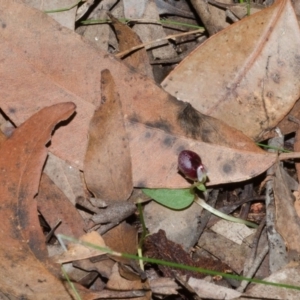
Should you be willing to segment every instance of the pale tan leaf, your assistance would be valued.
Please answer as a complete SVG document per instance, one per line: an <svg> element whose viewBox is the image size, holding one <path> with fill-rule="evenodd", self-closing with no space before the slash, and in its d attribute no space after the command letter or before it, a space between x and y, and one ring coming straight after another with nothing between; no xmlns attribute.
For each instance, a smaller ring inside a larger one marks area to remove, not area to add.
<svg viewBox="0 0 300 300"><path fill-rule="evenodd" d="M223 183L242 181L256 176L264 171L274 163L276 159L276 154L250 152L212 145L194 140L166 133L161 130L153 128L147 128L145 125L136 123L127 123L127 130L130 134L130 143L132 160L134 185L140 187L163 188L188 188L191 184L183 178L178 172L177 163L179 152L185 149L191 150L199 154L202 159L203 164L207 167L209 180L206 185L213 185ZM155 176L148 176L155 171ZM139 145L143 145L142 152Z"/></svg>
<svg viewBox="0 0 300 300"><path fill-rule="evenodd" d="M243 296L248 297L251 299L256 298L262 299L266 298L286 300L286 299L293 300L299 300L299 290L293 289L286 289L281 287L269 286L261 284L256 285L251 287ZM290 285L299 286L300 278L300 268L299 263L294 263L272 274L269 277L262 279L266 281L273 282L282 284L286 284Z"/></svg>
<svg viewBox="0 0 300 300"><path fill-rule="evenodd" d="M279 0L273 6L233 24L209 39L191 54L163 81L162 86L169 92L181 100L189 101L196 109L205 114L215 117L240 130L250 137L257 138L265 132L277 125L290 110L300 95L300 84L298 79L300 74L299 62L300 32L296 17L290 0Z"/></svg>

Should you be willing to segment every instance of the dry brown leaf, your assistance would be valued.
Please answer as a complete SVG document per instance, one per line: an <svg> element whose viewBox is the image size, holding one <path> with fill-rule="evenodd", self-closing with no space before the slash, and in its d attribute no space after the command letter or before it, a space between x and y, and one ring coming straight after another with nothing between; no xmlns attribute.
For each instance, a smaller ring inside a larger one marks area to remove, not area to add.
<svg viewBox="0 0 300 300"><path fill-rule="evenodd" d="M300 219L300 195L299 191L295 191L294 193L293 191L293 195L295 198L294 207L297 214Z"/></svg>
<svg viewBox="0 0 300 300"><path fill-rule="evenodd" d="M208 31L210 35L212 35L223 29L229 25L228 20L225 9L223 9L208 3L207 1L201 0L191 0L191 2L197 13L200 18ZM232 3L232 1L229 0L225 1L218 1L225 4L228 3Z"/></svg>
<svg viewBox="0 0 300 300"><path fill-rule="evenodd" d="M101 276L105 278L109 278L112 268L115 263L116 262L110 259L111 258L102 257L99 261L97 257L95 259L96 261L88 259L81 260L75 261L71 264L75 267L89 272L95 271L98 272Z"/></svg>
<svg viewBox="0 0 300 300"><path fill-rule="evenodd" d="M85 172L84 172L86 183L88 188L97 198L111 200L125 200L129 198L133 188L132 178L131 159L128 139L123 117L122 105L116 89L115 83L108 69L102 72L101 84L102 90L102 103L95 113L91 121L89 131L89 141L85 159Z"/></svg>
<svg viewBox="0 0 300 300"><path fill-rule="evenodd" d="M54 258L55 262L60 263L72 262L73 261L80 260L106 254L106 252L103 252L97 249L92 248L78 243L69 243L67 251L62 253L62 254L57 256ZM103 239L96 231L92 231L92 232L87 233L79 238L79 240L85 242L101 247L106 247L106 245Z"/></svg>
<svg viewBox="0 0 300 300"><path fill-rule="evenodd" d="M300 238L299 234L300 230L300 219L297 214L294 207L294 199L292 194L288 187L285 177L282 173L282 167L278 164L277 164L274 181L274 195L276 206L276 228L284 240L286 244L288 250L290 254L300 253Z"/></svg>
<svg viewBox="0 0 300 300"><path fill-rule="evenodd" d="M192 288L193 288L197 295L202 298L207 299L205 298L218 299L237 299L242 294L239 292L234 290L234 289L215 284L202 279L197 279L192 277L188 279L188 285Z"/></svg>
<svg viewBox="0 0 300 300"><path fill-rule="evenodd" d="M33 116L16 130L12 136L1 145L0 167L1 171L0 189L2 197L2 203L0 212L1 224L0 237L1 241L0 248L0 267L2 271L0 277L0 290L7 295L32 299L71 299L61 281L51 274L43 262L54 272L58 270L48 262L43 233L39 224L36 201L32 198L37 194L40 175L47 153L45 145L50 139L52 130L57 123L68 118L74 111L74 103L64 103L46 108Z"/></svg>
<svg viewBox="0 0 300 300"><path fill-rule="evenodd" d="M280 0L270 7L230 26L212 37L204 43L182 62L164 81L162 85L166 90L179 99L188 101L197 109L203 113L215 117L240 130L252 138L258 138L265 132L276 126L290 110L300 95L299 77L300 73L299 62L300 32L296 17L292 6L289 0Z"/></svg>
<svg viewBox="0 0 300 300"><path fill-rule="evenodd" d="M244 267L245 260L250 251L250 246L248 243L244 243L240 246L233 242L211 231L204 231L198 243L199 247L210 253L221 261L229 266L234 271L239 274L243 271Z"/></svg>
<svg viewBox="0 0 300 300"><path fill-rule="evenodd" d="M183 110L178 114L178 120L181 126L185 131L189 138L199 139L204 142L212 144L217 145L223 146L235 149L242 150L250 151L256 153L263 153L264 151L257 146L251 139L246 136L240 131L232 127L227 125L222 121L215 118L203 114L197 111L188 103L187 103Z"/></svg>
<svg viewBox="0 0 300 300"><path fill-rule="evenodd" d="M148 296L148 298L144 298L145 292L140 290L140 291L136 290L130 291L123 291L110 290L92 291L85 288L80 285L79 286L75 284L75 286L77 290L80 294L83 300L87 300L106 299L110 299L119 300L123 299L142 300L150 300Z"/></svg>
<svg viewBox="0 0 300 300"><path fill-rule="evenodd" d="M151 288L151 291L156 294L164 295L168 295L172 294L176 295L178 294L177 289L178 291L179 287L173 278L166 278L161 277L157 278L149 279L149 283Z"/></svg>
<svg viewBox="0 0 300 300"><path fill-rule="evenodd" d="M299 300L299 290L293 289L288 289L280 287L266 285L260 284L256 284L249 288L242 298L251 299L268 299L295 300ZM293 263L282 269L272 274L268 277L263 279L265 281L296 286L299 286L300 278L300 267L299 263Z"/></svg>
<svg viewBox="0 0 300 300"><path fill-rule="evenodd" d="M129 280L126 279L120 276L118 269L118 265L116 264L114 265L112 274L109 279L107 283L107 288L120 291L125 290L149 290L149 285L148 281L143 282L141 279L133 281ZM151 299L150 292L148 292L148 294L143 297L139 298L135 298L135 299L140 300L146 300Z"/></svg>
<svg viewBox="0 0 300 300"><path fill-rule="evenodd" d="M36 198L39 212L41 213L51 228L51 229L55 227L60 220L62 222L55 231L55 234L62 234L77 238L84 234L83 228L85 227L85 224L77 209L75 207L67 198L64 194L53 182L44 172L41 178L39 189L39 193Z"/></svg>
<svg viewBox="0 0 300 300"><path fill-rule="evenodd" d="M135 254L137 250L137 229L134 227L125 222L122 222L117 226L112 229L103 235L103 238L107 246L114 250L118 252L133 254ZM121 257L115 257L113 258L119 261L125 261L127 262L128 260Z"/></svg>
<svg viewBox="0 0 300 300"><path fill-rule="evenodd" d="M293 119L295 120L292 122L290 120L290 123L295 123L297 124L297 129L295 135L294 143L294 147L293 147L295 152L299 152L300 150L300 120L298 119ZM297 174L298 182L300 182L300 163L296 161L295 162L295 166ZM298 186L298 191L300 191L300 186ZM295 116L293 115L292 114L293 118L295 118Z"/></svg>
<svg viewBox="0 0 300 300"><path fill-rule="evenodd" d="M244 3L240 2L241 3L235 3L235 5L228 8L238 19L241 19L248 16L248 6L250 6L249 11L250 9L250 15L251 15L264 9L267 7L265 5L253 2L248 3Z"/></svg>
<svg viewBox="0 0 300 300"><path fill-rule="evenodd" d="M86 188L86 186L84 182L83 173L77 168L71 166L65 161L59 158L51 153L49 153L46 163L43 170L54 183L65 195L71 203L75 206L76 204L76 199L79 197L84 197L89 193ZM85 212L80 211L80 213L85 220L91 216Z"/></svg>
<svg viewBox="0 0 300 300"><path fill-rule="evenodd" d="M130 49L135 46L142 44L142 42L138 35L129 27L119 21L110 14L108 14L111 20L117 36L119 44L119 51L122 52L126 50ZM142 74L149 77L149 78L153 78L153 74L149 59L145 48L142 48L126 56L123 60Z"/></svg>
<svg viewBox="0 0 300 300"><path fill-rule="evenodd" d="M297 130L299 126L295 122L291 122L289 119L289 115L291 115L297 119L300 119L300 101L298 100L295 104L291 111L289 113L278 125L279 128L283 135L284 135L288 134ZM269 133L267 133L261 138L264 139L268 139L277 135L278 134L273 131Z"/></svg>
<svg viewBox="0 0 300 300"><path fill-rule="evenodd" d="M79 294L84 296L81 298L85 300L106 299L113 299L117 300L122 299L143 300L150 300L149 297L147 298L142 297L146 294L146 293L142 291L132 290L134 291L124 291L126 292L111 290L91 291L80 286L75 285L77 290L81 293Z"/></svg>
<svg viewBox="0 0 300 300"><path fill-rule="evenodd" d="M133 180L135 186L157 188L188 188L190 185L178 172L177 166L178 154L184 149L192 150L200 155L204 164L208 168L209 174L209 180L206 185L212 185L231 182L236 182L251 178L256 176L264 171L276 161L276 154L258 153L231 149L226 147L216 146L167 133L156 128L151 128L139 123L127 122L127 130L130 135L130 142L133 172ZM143 146L141 151L140 145Z"/></svg>
<svg viewBox="0 0 300 300"><path fill-rule="evenodd" d="M0 16L2 26L1 32L0 55L1 61L0 68L2 96L0 102L2 110L18 125L42 107L62 101L71 100L77 105L77 114L69 125L58 131L54 137L50 149L59 156L72 164L82 168L87 145L87 137L88 127L96 106L100 104L100 70L108 68L113 75L120 97L128 131L132 130L133 124L137 124L141 129L131 133L131 153L133 169L134 185L150 187L185 187L189 185L184 178L176 174L177 155L182 147L191 147L200 154L205 153L208 167L212 169L210 184L245 180L262 172L271 165L274 157L243 153L229 154L228 160L226 156L229 150L224 148L218 150L221 156L221 164L217 163L220 156L208 157L212 147L204 148L204 144L192 139L200 139L201 127L196 113L188 115L183 123L182 116L187 104L177 100L161 90L154 82L129 69L122 63L91 45L76 34L58 25L50 18L39 12L22 5L20 2L0 0L1 7ZM161 136L161 142L152 141L146 128L153 128L160 135L167 132L167 136ZM173 140L181 139L185 140L174 150ZM244 150L249 143L248 139L240 142ZM234 167L228 167L228 161L234 158ZM104 170L97 170L103 174L108 177ZM148 147L143 147L146 138ZM248 168L243 168L246 159ZM186 137L192 137L186 144ZM224 165L226 173L222 172ZM227 164L223 165L226 157Z"/></svg>

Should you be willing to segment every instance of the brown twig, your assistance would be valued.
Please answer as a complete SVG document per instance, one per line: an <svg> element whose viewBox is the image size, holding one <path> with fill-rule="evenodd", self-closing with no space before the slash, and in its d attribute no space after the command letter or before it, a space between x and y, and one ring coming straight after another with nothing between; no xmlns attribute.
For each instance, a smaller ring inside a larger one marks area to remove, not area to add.
<svg viewBox="0 0 300 300"><path fill-rule="evenodd" d="M132 52L137 50L148 46L153 45L152 47L156 47L155 43L161 42L161 41L165 40L174 39L178 37L184 36L192 34L200 33L204 31L204 29L198 29L196 30L178 34L170 35L166 36L166 37L141 44L133 47L129 49L119 53L115 55L116 57L121 58L122 58Z"/></svg>

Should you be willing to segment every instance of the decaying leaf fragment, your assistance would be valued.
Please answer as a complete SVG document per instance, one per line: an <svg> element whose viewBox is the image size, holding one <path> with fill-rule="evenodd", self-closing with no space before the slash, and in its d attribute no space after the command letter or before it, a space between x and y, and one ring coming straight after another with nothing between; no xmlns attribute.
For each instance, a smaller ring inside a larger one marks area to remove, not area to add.
<svg viewBox="0 0 300 300"><path fill-rule="evenodd" d="M1 204L0 215L1 221L0 240L0 269L0 289L2 293L20 298L35 299L72 299L60 280L50 273L46 266L51 267L51 272L58 274L58 269L48 262L45 241L38 219L36 201L32 198L38 193L38 186L42 168L46 158L47 152L45 145L50 139L52 130L57 123L70 117L76 107L73 103L63 103L44 108L15 130L12 136L3 143L0 148L0 182Z"/></svg>

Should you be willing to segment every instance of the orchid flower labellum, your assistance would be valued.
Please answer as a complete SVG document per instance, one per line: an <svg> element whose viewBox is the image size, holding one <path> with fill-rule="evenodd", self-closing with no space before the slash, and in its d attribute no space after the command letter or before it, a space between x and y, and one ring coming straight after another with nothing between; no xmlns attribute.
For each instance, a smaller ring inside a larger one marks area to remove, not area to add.
<svg viewBox="0 0 300 300"><path fill-rule="evenodd" d="M206 181L207 175L207 171L205 167L202 163L200 156L196 153L192 151L188 150L184 150L179 153L178 160L178 168L181 173L187 178L191 180L196 181L203 183Z"/></svg>

